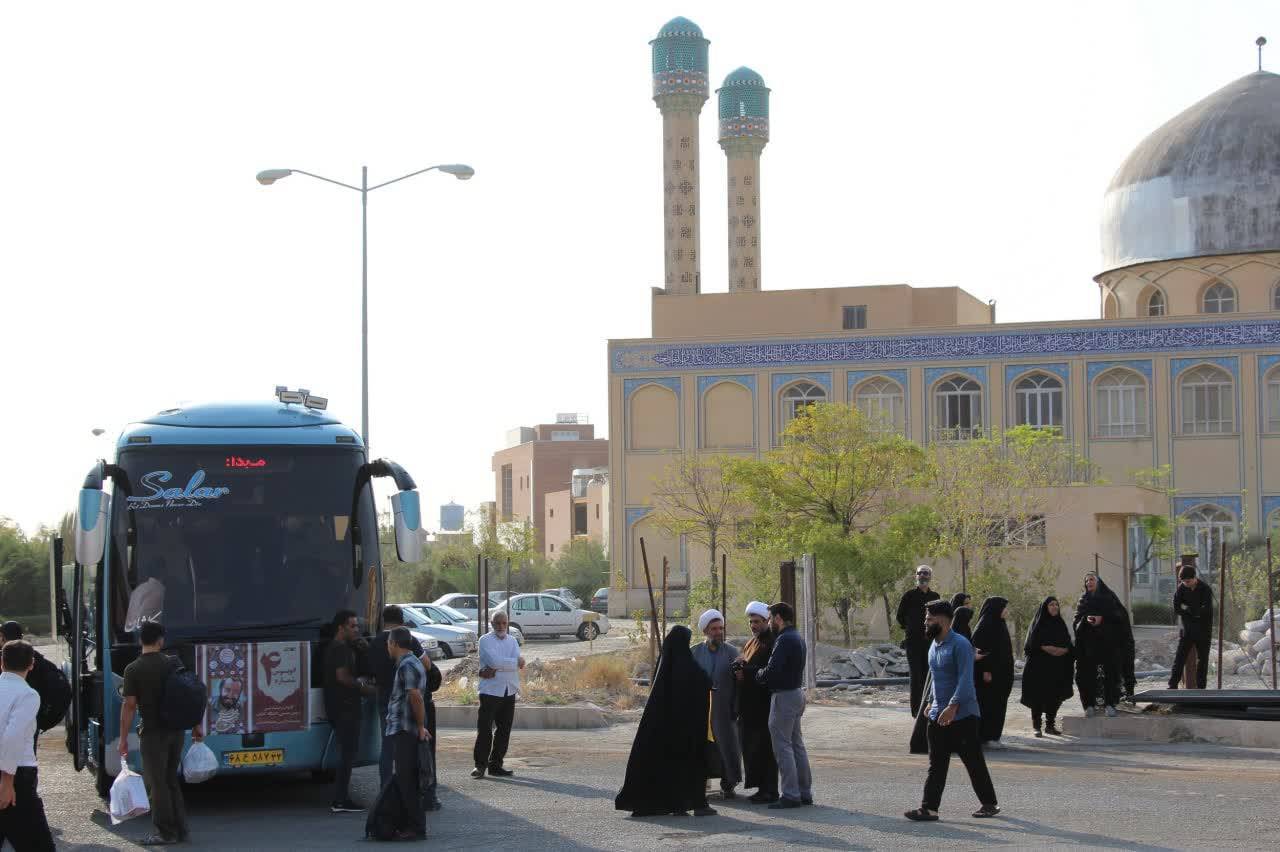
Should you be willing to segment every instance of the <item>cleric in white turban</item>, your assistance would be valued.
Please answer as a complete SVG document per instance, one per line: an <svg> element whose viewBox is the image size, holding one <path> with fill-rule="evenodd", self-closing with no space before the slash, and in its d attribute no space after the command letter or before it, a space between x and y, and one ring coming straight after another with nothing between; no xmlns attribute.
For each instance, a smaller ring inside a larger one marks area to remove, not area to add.
<svg viewBox="0 0 1280 852"><path fill-rule="evenodd" d="M709 761L708 778L720 777L720 785L726 799L735 797L734 789L742 780L740 745L734 706L734 698L737 685L732 666L739 653L738 648L724 642L724 616L719 610L709 609L700 616L697 626L707 639L691 649L694 659L712 681L711 706L711 725L715 748L711 750L718 759Z"/></svg>
<svg viewBox="0 0 1280 852"><path fill-rule="evenodd" d="M759 617L768 621L770 617L769 606L759 601L751 601L747 606L745 612L746 616L749 617L754 615Z"/></svg>

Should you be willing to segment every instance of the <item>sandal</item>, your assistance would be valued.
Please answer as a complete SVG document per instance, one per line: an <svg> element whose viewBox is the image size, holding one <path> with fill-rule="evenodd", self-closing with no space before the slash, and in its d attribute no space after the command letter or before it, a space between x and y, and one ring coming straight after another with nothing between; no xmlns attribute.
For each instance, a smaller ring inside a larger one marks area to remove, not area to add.
<svg viewBox="0 0 1280 852"><path fill-rule="evenodd" d="M907 819L914 821L939 821L939 816L935 813L931 812L922 807L905 812L904 815Z"/></svg>
<svg viewBox="0 0 1280 852"><path fill-rule="evenodd" d="M985 805L971 815L975 818L990 818L996 816L1001 812L999 807L996 805Z"/></svg>

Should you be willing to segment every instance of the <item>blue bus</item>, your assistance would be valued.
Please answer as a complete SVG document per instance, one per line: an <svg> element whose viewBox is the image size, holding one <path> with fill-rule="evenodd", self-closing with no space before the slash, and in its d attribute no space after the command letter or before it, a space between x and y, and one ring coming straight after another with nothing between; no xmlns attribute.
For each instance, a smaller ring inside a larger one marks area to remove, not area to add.
<svg viewBox="0 0 1280 852"><path fill-rule="evenodd" d="M118 439L114 462L100 461L90 470L79 496L74 567L67 588L57 589L59 626L71 646L67 671L74 697L67 719L67 744L77 768L93 771L99 793L105 796L120 767L119 732L123 669L139 655L138 627L143 620L159 620L166 627L166 650L205 680L210 696L204 723L206 742L219 758L219 775L308 770L322 777L337 768L337 746L324 708L322 661L336 611L356 611L366 637L380 629L383 580L372 478L391 477L398 491L392 500L397 556L405 562L420 559L422 544L420 500L411 476L393 461L370 459L359 434L327 413L327 400L278 387L275 401L192 405L164 411L127 427ZM358 764L375 763L381 745L375 708L365 705ZM136 730L130 734L130 765L138 770Z"/></svg>

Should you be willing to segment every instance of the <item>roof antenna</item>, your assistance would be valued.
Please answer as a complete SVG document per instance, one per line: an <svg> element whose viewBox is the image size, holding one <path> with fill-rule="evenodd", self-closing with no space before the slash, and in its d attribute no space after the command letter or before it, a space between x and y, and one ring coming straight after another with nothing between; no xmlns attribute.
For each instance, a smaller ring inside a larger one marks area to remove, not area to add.
<svg viewBox="0 0 1280 852"><path fill-rule="evenodd" d="M1262 62L1262 48L1267 44L1267 40L1264 36L1260 36L1256 39L1255 43L1258 49L1258 71L1263 71Z"/></svg>

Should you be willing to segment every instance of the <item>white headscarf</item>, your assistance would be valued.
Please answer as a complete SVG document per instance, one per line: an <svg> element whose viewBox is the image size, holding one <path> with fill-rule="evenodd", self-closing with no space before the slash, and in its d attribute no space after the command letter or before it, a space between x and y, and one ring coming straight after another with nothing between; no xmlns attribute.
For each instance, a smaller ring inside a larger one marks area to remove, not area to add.
<svg viewBox="0 0 1280 852"><path fill-rule="evenodd" d="M770 616L768 606L760 601L752 601L747 605L745 613L749 617L753 615L768 620Z"/></svg>
<svg viewBox="0 0 1280 852"><path fill-rule="evenodd" d="M717 620L724 621L723 616L721 612L715 609L709 609L700 616L698 623L699 632L704 632L710 623Z"/></svg>

